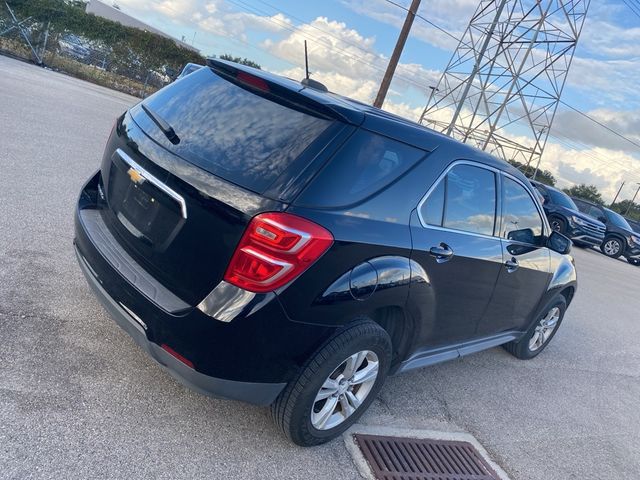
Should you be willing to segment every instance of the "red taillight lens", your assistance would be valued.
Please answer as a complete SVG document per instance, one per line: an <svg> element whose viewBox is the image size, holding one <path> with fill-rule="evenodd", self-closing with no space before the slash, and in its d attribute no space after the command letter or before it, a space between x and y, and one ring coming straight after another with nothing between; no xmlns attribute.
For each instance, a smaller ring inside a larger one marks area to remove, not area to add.
<svg viewBox="0 0 640 480"><path fill-rule="evenodd" d="M266 81L261 78L245 72L240 71L236 76L238 80L244 83L260 90L264 92L269 92L269 87Z"/></svg>
<svg viewBox="0 0 640 480"><path fill-rule="evenodd" d="M225 274L224 280L241 288L258 293L270 292L284 285L301 274L331 246L334 238L329 231L310 221L297 216L285 213L264 213L253 218L238 245Z"/></svg>

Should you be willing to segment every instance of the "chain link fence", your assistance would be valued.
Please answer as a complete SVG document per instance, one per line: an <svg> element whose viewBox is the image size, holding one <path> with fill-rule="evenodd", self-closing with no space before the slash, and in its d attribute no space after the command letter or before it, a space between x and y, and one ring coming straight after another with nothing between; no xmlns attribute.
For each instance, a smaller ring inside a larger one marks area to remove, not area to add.
<svg viewBox="0 0 640 480"><path fill-rule="evenodd" d="M144 98L172 81L177 72L167 68L157 71L145 67L144 62L140 61L133 52L115 52L111 47L100 42L93 41L69 31L58 31L51 21L37 21L30 17L20 18L6 3L0 2L0 53L35 63L70 75L85 80L132 95Z"/></svg>

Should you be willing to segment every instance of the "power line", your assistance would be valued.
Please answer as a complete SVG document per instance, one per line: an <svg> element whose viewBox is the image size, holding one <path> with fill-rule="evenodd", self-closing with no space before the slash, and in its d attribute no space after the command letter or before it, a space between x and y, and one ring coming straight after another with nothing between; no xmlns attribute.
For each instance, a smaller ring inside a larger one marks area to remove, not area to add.
<svg viewBox="0 0 640 480"><path fill-rule="evenodd" d="M630 143L639 148L640 148L640 144L624 135L614 130L605 124L592 117L584 112L561 100L560 99L560 103L584 117L595 123L606 130L624 140Z"/></svg>
<svg viewBox="0 0 640 480"><path fill-rule="evenodd" d="M610 127L575 107L560 99L559 102L568 108L572 110L610 132L611 133L628 142L636 147L640 148L640 143L639 143L620 133L614 130ZM416 14L416 16L460 43L460 40L450 33L433 22L427 19L420 14ZM633 2L634 0L621 0L640 17L640 0L635 0L636 8L639 10L637 12L626 2L629 1ZM403 10L407 11L408 9L402 5L392 0L385 0L386 2L395 6Z"/></svg>
<svg viewBox="0 0 640 480"><path fill-rule="evenodd" d="M233 4L239 8L250 13L256 14L259 16L264 15L263 19L276 25L293 33L301 32L300 28L278 20L268 16L268 12L260 9L241 0L225 0ZM355 61L369 66L374 69L384 73L385 68L374 64L355 55L342 48L330 44L318 37L308 33L301 33L304 35L311 38L331 50L336 51L344 56L348 57ZM396 77L417 87L422 90L425 86L404 75L396 75ZM322 29L318 28L317 29L341 42L348 43L341 38ZM289 15L286 11L272 7L275 11ZM356 47L371 56L372 52L366 50L361 47Z"/></svg>
<svg viewBox="0 0 640 480"><path fill-rule="evenodd" d="M639 5L632 2L630 3L626 0L622 0L622 1L634 14L640 18L640 7Z"/></svg>

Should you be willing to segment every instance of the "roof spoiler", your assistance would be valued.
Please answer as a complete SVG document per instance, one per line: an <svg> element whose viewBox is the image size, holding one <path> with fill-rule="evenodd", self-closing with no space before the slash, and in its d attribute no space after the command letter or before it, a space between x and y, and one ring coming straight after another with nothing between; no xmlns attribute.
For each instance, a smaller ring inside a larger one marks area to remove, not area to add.
<svg viewBox="0 0 640 480"><path fill-rule="evenodd" d="M208 58L206 63L213 71L231 82L253 91L257 94L268 98L277 99L278 102L298 110L305 110L309 113L343 121L349 123L359 125L362 121L362 116L354 114L336 105L332 105L330 101L313 97L324 94L321 88L311 85L300 84L292 80L239 64L212 58ZM308 86L314 90L309 91ZM315 82L323 87L319 82Z"/></svg>

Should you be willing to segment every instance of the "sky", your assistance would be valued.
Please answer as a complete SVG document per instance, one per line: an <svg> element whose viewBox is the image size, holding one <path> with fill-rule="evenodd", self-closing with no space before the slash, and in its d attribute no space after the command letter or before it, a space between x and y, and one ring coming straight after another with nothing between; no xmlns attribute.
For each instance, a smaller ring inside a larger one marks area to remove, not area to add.
<svg viewBox="0 0 640 480"><path fill-rule="evenodd" d="M267 70L295 78L304 77L304 39L308 41L310 69L313 77L328 86L331 91L372 103L407 11L385 0L116 0L121 9L145 22L195 46L205 55L218 55L226 53L251 59ZM640 145L640 18L621 0L592 1L561 99ZM631 199L640 181L640 148L612 133L564 105L560 104L540 167L549 170L557 177L559 188L581 183L595 184L601 191L605 202L611 202L620 184L625 180L619 199ZM437 83L469 21L478 5L479 0L422 0L419 14L450 33L454 38L443 33L420 18L416 18L383 108L417 122L427 102L428 87ZM411 0L394 0L407 8ZM633 5L640 5L636 0L626 0Z"/></svg>

